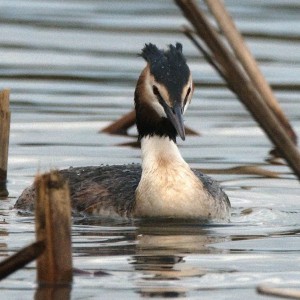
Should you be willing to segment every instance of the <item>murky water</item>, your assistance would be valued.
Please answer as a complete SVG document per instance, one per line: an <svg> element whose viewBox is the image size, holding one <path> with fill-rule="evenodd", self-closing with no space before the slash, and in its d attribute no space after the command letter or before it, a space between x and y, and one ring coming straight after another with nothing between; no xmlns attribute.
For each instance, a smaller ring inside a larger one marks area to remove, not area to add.
<svg viewBox="0 0 300 300"><path fill-rule="evenodd" d="M257 284L266 283L287 287L300 287L300 184L285 165L270 165L266 161L271 145L244 108L226 88L216 74L199 55L192 45L180 32L180 26L186 22L172 1L84 1L0 0L0 88L11 87L11 104L12 116L9 163L9 198L0 202L0 251L2 258L13 253L34 240L34 218L20 216L11 208L24 187L31 183L36 172L62 167L107 164L120 164L140 161L139 150L121 144L134 142L135 136L111 136L97 133L106 124L132 109L135 82L145 62L136 55L147 41L161 46L178 41L182 43L196 83L194 99L185 118L188 126L200 132L201 136L189 136L185 142L179 142L182 154L192 166L207 170L221 182L229 196L233 207L231 223L211 226L185 222L162 223L132 222L92 219L75 219L73 227L73 267L90 272L75 276L71 294L71 299L127 299L173 297L195 299L269 299L255 294ZM273 86L277 96L298 134L300 134L299 100L300 96L300 4L298 0L230 1L225 2L245 36L264 73ZM35 264L33 263L0 282L1 299L32 299L36 293ZM279 179L252 174L231 174L226 169L254 166L278 173ZM101 276L98 271L104 271L109 275ZM133 128L129 134L136 134Z"/></svg>

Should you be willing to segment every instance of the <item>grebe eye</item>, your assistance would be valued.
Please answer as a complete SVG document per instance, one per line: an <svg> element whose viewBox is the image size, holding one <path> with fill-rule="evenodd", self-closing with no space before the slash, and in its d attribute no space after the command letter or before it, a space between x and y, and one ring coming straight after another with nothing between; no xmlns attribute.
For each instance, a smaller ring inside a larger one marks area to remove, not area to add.
<svg viewBox="0 0 300 300"><path fill-rule="evenodd" d="M191 88L189 87L187 92L186 97L188 97L191 91Z"/></svg>
<svg viewBox="0 0 300 300"><path fill-rule="evenodd" d="M154 95L158 96L159 95L160 95L158 88L154 85L152 86L154 87L152 87Z"/></svg>
<svg viewBox="0 0 300 300"><path fill-rule="evenodd" d="M187 91L187 93L184 100L184 107L186 105L189 95L191 91L191 90L190 86Z"/></svg>

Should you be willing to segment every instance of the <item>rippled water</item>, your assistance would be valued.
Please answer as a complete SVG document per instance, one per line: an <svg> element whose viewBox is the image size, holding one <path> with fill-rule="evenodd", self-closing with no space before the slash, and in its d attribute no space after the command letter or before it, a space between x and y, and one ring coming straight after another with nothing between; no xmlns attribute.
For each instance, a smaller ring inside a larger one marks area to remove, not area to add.
<svg viewBox="0 0 300 300"><path fill-rule="evenodd" d="M130 130L130 136L112 136L98 133L99 129L133 108L133 92L137 78L145 63L136 55L147 41L161 46L178 41L182 43L196 83L194 99L185 118L188 126L200 132L202 136L189 136L184 143L179 142L182 154L193 167L204 169L221 182L230 198L233 206L231 224L208 225L186 222L124 222L113 220L75 219L73 227L73 266L90 273L75 275L71 299L114 299L152 297L173 297L195 299L269 299L256 294L255 288L258 284L267 283L288 287L300 287L300 195L299 183L285 165L272 165L266 162L271 145L244 108L226 88L216 74L199 55L192 45L180 32L180 26L186 22L172 1L84 1L0 0L0 88L11 87L11 104L12 116L9 163L9 198L0 201L0 253L3 259L34 240L34 218L20 216L11 208L24 187L31 183L36 172L62 167L107 164L120 164L140 161L139 149L121 145L135 141L135 129ZM299 102L300 94L300 4L298 0L290 1L233 1L226 0L225 3L245 36L249 45L295 129L300 134ZM32 299L36 293L35 264L33 263L0 282L2 299ZM245 173L245 166L255 166L277 173L278 178ZM240 167L241 173L234 174L227 169Z"/></svg>

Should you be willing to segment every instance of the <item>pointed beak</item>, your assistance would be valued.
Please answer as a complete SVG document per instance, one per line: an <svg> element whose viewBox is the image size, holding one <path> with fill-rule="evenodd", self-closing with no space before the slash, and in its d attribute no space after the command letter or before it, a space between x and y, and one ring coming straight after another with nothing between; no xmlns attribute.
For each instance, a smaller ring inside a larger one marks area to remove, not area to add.
<svg viewBox="0 0 300 300"><path fill-rule="evenodd" d="M181 106L179 105L181 104L176 102L173 108L171 108L167 105L165 105L163 106L166 114L168 118L172 124L183 141L185 140L185 131L183 119L183 112Z"/></svg>

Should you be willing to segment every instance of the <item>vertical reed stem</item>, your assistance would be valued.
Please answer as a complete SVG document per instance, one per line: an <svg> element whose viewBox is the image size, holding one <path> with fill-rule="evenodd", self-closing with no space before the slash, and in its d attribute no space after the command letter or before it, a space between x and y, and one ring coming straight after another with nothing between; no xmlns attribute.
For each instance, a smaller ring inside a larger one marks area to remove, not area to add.
<svg viewBox="0 0 300 300"><path fill-rule="evenodd" d="M37 265L37 279L40 284L70 284L72 281L72 260L71 237L71 210L69 190L66 180L57 172L53 172L38 176L35 181L37 192L35 211L36 219L36 234L37 240L45 240L46 244L46 248L43 254L38 258Z"/></svg>
<svg viewBox="0 0 300 300"><path fill-rule="evenodd" d="M8 192L6 188L7 175L8 155L9 139L10 125L10 121L9 98L9 90L5 89L0 92L0 197L4 197L8 196Z"/></svg>

